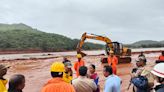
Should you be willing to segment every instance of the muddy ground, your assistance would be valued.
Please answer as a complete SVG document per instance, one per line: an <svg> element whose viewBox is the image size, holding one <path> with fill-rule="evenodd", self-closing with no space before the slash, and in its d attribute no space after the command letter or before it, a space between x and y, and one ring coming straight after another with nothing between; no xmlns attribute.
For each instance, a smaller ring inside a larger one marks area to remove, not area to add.
<svg viewBox="0 0 164 92"><path fill-rule="evenodd" d="M0 61L0 63L6 63L12 66L9 70L7 75L5 76L8 80L9 79L11 75L20 73L21 74L25 75L26 79L26 86L23 91L24 92L40 92L41 89L46 82L51 78L50 73L50 65L55 61L62 61L62 57L58 57L60 58L48 59L41 60L43 59L33 60L20 60L4 61ZM118 67L118 76L121 77L123 83L122 84L121 88L121 92L132 92L132 89L131 89L128 91L126 90L129 84L130 76L129 74L132 68L135 66L134 61L137 56L137 54L134 54L132 57L132 63L128 64L119 64ZM88 56L83 59L86 61L87 66L92 63L96 65L96 71L99 75L100 79L101 92L103 92L103 86L105 81L105 77L103 76L102 71L103 66L100 62L101 56ZM151 54L147 54L146 56L148 60L148 65L153 65L155 60L157 59L157 56L161 53L155 53L157 54L152 53ZM68 59L72 61L73 64L76 60L77 60L75 56L69 56Z"/></svg>

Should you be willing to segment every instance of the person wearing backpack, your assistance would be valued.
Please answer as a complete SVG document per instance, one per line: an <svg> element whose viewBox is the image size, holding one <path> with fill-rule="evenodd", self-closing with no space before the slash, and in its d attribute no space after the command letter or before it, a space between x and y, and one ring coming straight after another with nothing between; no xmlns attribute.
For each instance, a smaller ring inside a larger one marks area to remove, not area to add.
<svg viewBox="0 0 164 92"><path fill-rule="evenodd" d="M135 72L132 72L131 74L132 78L137 77L140 75L141 75L141 74L144 69L146 65L146 63L144 59L140 58L139 57L136 61L136 66L138 67L135 68Z"/></svg>
<svg viewBox="0 0 164 92"><path fill-rule="evenodd" d="M137 61L136 59L136 64L137 68L134 69L136 70L131 73L131 83L135 86L133 88L133 92L149 92L148 87L148 80L145 76L141 76L141 75L145 68L146 64L145 60L141 58L140 57Z"/></svg>
<svg viewBox="0 0 164 92"><path fill-rule="evenodd" d="M164 63L160 63L156 65L155 65L152 71L151 72L156 78L155 82L154 80L155 84L154 82L154 88L155 92L164 92Z"/></svg>

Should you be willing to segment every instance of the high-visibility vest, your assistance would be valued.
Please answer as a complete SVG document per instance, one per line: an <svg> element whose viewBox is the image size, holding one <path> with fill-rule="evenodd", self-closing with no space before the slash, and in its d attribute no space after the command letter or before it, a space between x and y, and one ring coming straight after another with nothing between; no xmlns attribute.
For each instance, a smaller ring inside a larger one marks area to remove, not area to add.
<svg viewBox="0 0 164 92"><path fill-rule="evenodd" d="M110 55L108 58L108 64L112 66L113 73L116 74L117 74L117 68L118 60L116 56L111 57Z"/></svg>
<svg viewBox="0 0 164 92"><path fill-rule="evenodd" d="M80 61L76 61L75 65L74 63L74 68L76 72L76 75L79 76L79 69L81 66L85 66L85 64L83 60L81 59Z"/></svg>
<svg viewBox="0 0 164 92"><path fill-rule="evenodd" d="M7 92L6 83L7 85L7 80L4 80L0 79L0 92Z"/></svg>
<svg viewBox="0 0 164 92"><path fill-rule="evenodd" d="M63 80L68 83L72 83L71 82L73 78L72 74L71 76L70 73L65 73L64 71L63 76Z"/></svg>

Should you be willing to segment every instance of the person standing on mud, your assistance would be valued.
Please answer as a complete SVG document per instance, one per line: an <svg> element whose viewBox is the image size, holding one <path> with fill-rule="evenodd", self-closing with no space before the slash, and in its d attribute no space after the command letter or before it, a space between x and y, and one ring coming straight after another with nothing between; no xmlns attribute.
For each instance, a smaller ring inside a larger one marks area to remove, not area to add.
<svg viewBox="0 0 164 92"><path fill-rule="evenodd" d="M160 63L164 63L164 51L162 51L160 56L159 57L157 61L156 59L156 64Z"/></svg>
<svg viewBox="0 0 164 92"><path fill-rule="evenodd" d="M96 68L94 64L91 64L89 67L89 74L88 74L90 79L93 79L97 86L97 90L94 92L100 92L99 85L99 77L97 73L95 71Z"/></svg>
<svg viewBox="0 0 164 92"><path fill-rule="evenodd" d="M89 77L89 78L94 79L94 80L96 84L97 86L98 84L98 79L99 79L98 75L95 71L95 67L96 69L95 65L91 64L89 67L89 75L88 73Z"/></svg>
<svg viewBox="0 0 164 92"><path fill-rule="evenodd" d="M148 88L140 88L136 86L132 89L135 90L137 92L150 92L150 91L154 84L153 81L154 83L154 77L150 71L152 70L152 66L150 66L146 65L146 62L144 58L138 58L140 59L135 61L138 61L136 63L137 67L134 73L133 71L131 75L132 79L133 81L134 79L133 84L135 80L136 84L138 81L135 79L133 78L141 78L141 77L145 79L144 81L148 83L146 84L143 83L145 82L142 82L143 84L140 83L140 85L146 85L144 86Z"/></svg>
<svg viewBox="0 0 164 92"><path fill-rule="evenodd" d="M72 61L68 60L65 56L63 59L63 64L67 62L71 62Z"/></svg>
<svg viewBox="0 0 164 92"><path fill-rule="evenodd" d="M6 87L7 82L8 82L4 77L7 73L7 68L8 70L9 66L6 66L2 64L0 64L0 92L7 92L7 88Z"/></svg>
<svg viewBox="0 0 164 92"><path fill-rule="evenodd" d="M108 62L109 66L112 66L113 73L116 75L117 74L117 70L118 58L115 56L113 51L112 50L109 52L110 54L108 57Z"/></svg>
<svg viewBox="0 0 164 92"><path fill-rule="evenodd" d="M86 66L81 66L79 69L79 75L81 75L77 77L79 78L77 78L72 81L72 85L73 85L76 91L77 92L95 92L97 88L97 87L94 81L88 78L87 77L87 70L88 70Z"/></svg>
<svg viewBox="0 0 164 92"><path fill-rule="evenodd" d="M107 65L108 66L104 66L104 68L103 73L106 78L104 90L103 92L121 92L121 80L118 76L113 74L113 71L111 66Z"/></svg>
<svg viewBox="0 0 164 92"><path fill-rule="evenodd" d="M48 81L46 85L45 85L41 91L42 92L75 92L75 91L72 85L68 83L66 83L63 79L63 72L65 72L64 65L64 64L60 62L56 62L52 64L51 67L51 75L53 78Z"/></svg>
<svg viewBox="0 0 164 92"><path fill-rule="evenodd" d="M22 91L25 86L25 79L24 75L19 74L15 74L17 75L14 75L10 78L9 83L9 87L8 92L22 92Z"/></svg>
<svg viewBox="0 0 164 92"><path fill-rule="evenodd" d="M138 59L140 57L145 57L144 52L141 52L139 56L138 55Z"/></svg>
<svg viewBox="0 0 164 92"><path fill-rule="evenodd" d="M159 60L164 61L164 52L163 50L160 56L159 55Z"/></svg>
<svg viewBox="0 0 164 92"><path fill-rule="evenodd" d="M79 74L79 69L81 66L85 66L85 63L82 59L82 55L81 54L77 54L78 61L76 62L75 62L74 66L74 70L76 71L76 75L78 78Z"/></svg>
<svg viewBox="0 0 164 92"><path fill-rule="evenodd" d="M72 68L72 66L71 62L66 62L64 63L65 67L65 71L63 75L63 80L68 83L72 83L71 82L73 78L73 72L71 68Z"/></svg>
<svg viewBox="0 0 164 92"><path fill-rule="evenodd" d="M132 79L134 77L138 77L140 74L141 76L141 74L145 67L146 63L144 60L145 59L140 58L136 60L136 66L138 67L134 68L133 67L133 72L131 73ZM134 70L135 68L135 72Z"/></svg>
<svg viewBox="0 0 164 92"><path fill-rule="evenodd" d="M144 54L144 52L141 52L139 56L138 55L138 59L142 59L146 61L144 62L147 62L146 57Z"/></svg>

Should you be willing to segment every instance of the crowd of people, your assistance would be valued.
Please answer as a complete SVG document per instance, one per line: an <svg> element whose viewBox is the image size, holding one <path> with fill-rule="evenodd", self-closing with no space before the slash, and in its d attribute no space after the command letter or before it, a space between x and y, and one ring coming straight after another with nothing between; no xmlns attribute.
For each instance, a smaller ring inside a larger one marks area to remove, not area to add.
<svg viewBox="0 0 164 92"><path fill-rule="evenodd" d="M55 62L51 65L50 69L50 73L52 78L45 84L41 90L41 92L100 92L99 77L97 72L96 74L96 67L93 63L87 67L86 66L81 54L77 54L77 60L73 66L71 62L71 61L64 57L63 62ZM158 61L157 63L153 68L148 66L147 64L147 60L143 52L141 52L141 53L136 61L136 67L132 69L131 75L130 84L127 90L128 90L132 83L133 85L133 92L164 92L164 63L161 62L163 61L164 62L164 52L161 53L163 54L159 57L160 63ZM103 92L121 92L121 86L122 82L121 78L117 75L117 68L118 60L113 51L110 51L110 55L108 57L108 65L104 65L102 73L106 79L104 86ZM7 70L11 67L3 64L0 64L0 92L22 92L22 91L25 86L25 76L21 74L17 74L13 75L8 81L3 77L7 74ZM71 69L74 69L76 73L76 78L73 79L73 70ZM6 86L8 82L8 88L7 90Z"/></svg>
<svg viewBox="0 0 164 92"><path fill-rule="evenodd" d="M156 60L161 62L156 62L156 63L153 68L148 65L147 64L147 60L144 54L143 53L142 51L140 55L139 55L137 60L136 61L136 67L134 68L133 69L131 73L131 80L130 82L134 85L133 88L133 92L164 92L164 60L161 59L164 57L164 51L162 51L162 55L160 57L159 55L159 60Z"/></svg>

